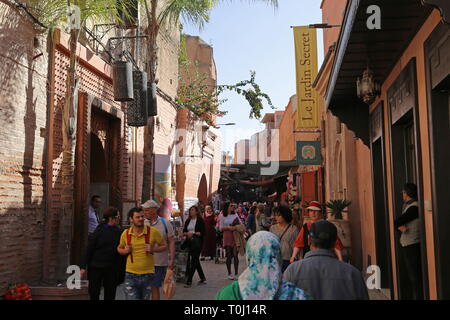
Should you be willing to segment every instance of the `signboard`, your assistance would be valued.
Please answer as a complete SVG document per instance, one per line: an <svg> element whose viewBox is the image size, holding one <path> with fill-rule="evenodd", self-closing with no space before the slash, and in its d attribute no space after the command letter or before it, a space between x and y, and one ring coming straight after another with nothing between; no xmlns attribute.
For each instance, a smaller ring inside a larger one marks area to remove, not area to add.
<svg viewBox="0 0 450 320"><path fill-rule="evenodd" d="M321 150L321 146L320 141L297 141L296 147L297 159L297 165L322 165Z"/></svg>
<svg viewBox="0 0 450 320"><path fill-rule="evenodd" d="M161 206L161 201L166 198L171 198L171 160L169 155L165 155L155 154L155 189L154 200L158 202Z"/></svg>
<svg viewBox="0 0 450 320"><path fill-rule="evenodd" d="M297 75L296 79L297 85L297 129L314 128L318 128L320 120L319 114L318 95L316 91L313 87L313 84L317 76L318 72L317 41L317 36L316 29L306 26L302 27L294 27L295 48L296 56L296 69Z"/></svg>

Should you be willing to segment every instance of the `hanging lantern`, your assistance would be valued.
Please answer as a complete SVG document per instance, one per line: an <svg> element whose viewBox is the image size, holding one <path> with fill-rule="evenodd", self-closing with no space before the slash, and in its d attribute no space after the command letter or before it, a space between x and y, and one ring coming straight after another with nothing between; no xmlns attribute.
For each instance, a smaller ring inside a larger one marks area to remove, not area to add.
<svg viewBox="0 0 450 320"><path fill-rule="evenodd" d="M368 66L363 74L362 79L360 78L357 79L357 94L359 98L363 100L366 104L370 105L375 101L376 97L380 95L381 91L380 89L380 85L375 81L372 70Z"/></svg>
<svg viewBox="0 0 450 320"><path fill-rule="evenodd" d="M114 101L126 102L134 100L133 89L133 65L131 62L123 61L115 61L112 65L113 77Z"/></svg>
<svg viewBox="0 0 450 320"><path fill-rule="evenodd" d="M133 71L134 101L128 102L127 116L127 120L128 126L137 127L147 126L148 115L147 104L147 73L139 71Z"/></svg>
<svg viewBox="0 0 450 320"><path fill-rule="evenodd" d="M149 117L153 116L157 116L158 111L157 110L157 87L156 83L150 83L149 81L148 86L148 115Z"/></svg>
<svg viewBox="0 0 450 320"><path fill-rule="evenodd" d="M117 0L117 4L118 16L120 17L121 21L118 22L118 27L125 29L132 29L137 28L138 24L139 16L139 7L138 0Z"/></svg>

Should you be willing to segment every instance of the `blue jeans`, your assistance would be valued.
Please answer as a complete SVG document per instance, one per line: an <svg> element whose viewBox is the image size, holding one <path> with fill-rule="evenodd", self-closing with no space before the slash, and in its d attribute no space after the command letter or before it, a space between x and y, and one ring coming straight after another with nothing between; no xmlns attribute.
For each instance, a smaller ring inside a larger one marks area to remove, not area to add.
<svg viewBox="0 0 450 320"><path fill-rule="evenodd" d="M150 285L155 288L161 288L165 277L166 276L167 266L155 266L155 273L152 281Z"/></svg>
<svg viewBox="0 0 450 320"><path fill-rule="evenodd" d="M126 300L149 300L151 295L151 283L153 280L154 274L135 274L127 272L125 276L124 287L124 291Z"/></svg>

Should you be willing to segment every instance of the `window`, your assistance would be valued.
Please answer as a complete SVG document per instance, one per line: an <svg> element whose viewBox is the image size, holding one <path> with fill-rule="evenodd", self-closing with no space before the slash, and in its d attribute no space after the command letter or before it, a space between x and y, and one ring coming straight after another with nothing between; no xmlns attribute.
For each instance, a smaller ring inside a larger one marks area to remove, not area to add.
<svg viewBox="0 0 450 320"><path fill-rule="evenodd" d="M406 166L406 173L407 181L417 184L417 165L415 155L415 139L414 128L413 124L408 124L410 125L405 126L404 133L405 160Z"/></svg>

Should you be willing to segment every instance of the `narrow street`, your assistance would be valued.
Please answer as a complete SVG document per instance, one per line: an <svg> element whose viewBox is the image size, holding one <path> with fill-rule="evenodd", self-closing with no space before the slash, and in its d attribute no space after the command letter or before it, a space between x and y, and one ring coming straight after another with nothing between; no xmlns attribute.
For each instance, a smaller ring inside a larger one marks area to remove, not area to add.
<svg viewBox="0 0 450 320"><path fill-rule="evenodd" d="M253 0L0 0L0 233L0 300L98 300L100 294L112 301L117 276L127 270L127 298L148 296L149 281L162 279L162 266L174 266L175 277L190 282L201 256L213 256L219 251L232 258L237 250L247 250L251 267L241 283L221 291L217 298L303 300L310 296L318 300L397 300L450 300L450 206L448 185L450 181L450 0ZM179 282L174 300L210 300L229 282L225 262L201 261L208 282L202 286L196 273L189 289ZM117 299L125 300L123 285L117 289ZM246 266L246 257L239 256L241 274ZM85 278L84 286L71 286ZM286 283L277 282L283 275Z"/></svg>
<svg viewBox="0 0 450 320"><path fill-rule="evenodd" d="M225 263L216 264L212 261L202 261L202 267L207 278L207 285L198 285L197 283L199 279L197 273L193 279L193 284L191 288L184 288L184 283L177 283L176 294L172 300L212 300L220 289L232 282L232 280L227 279L227 273ZM369 290L370 300L389 300L384 294L377 290ZM118 287L116 295L117 300L125 300L123 289L123 285ZM245 257L240 257L239 275L246 267ZM167 300L162 293L161 300Z"/></svg>
<svg viewBox="0 0 450 320"><path fill-rule="evenodd" d="M226 265L223 263L217 264L213 261L201 261L202 266L208 283L204 285L198 285L197 282L199 281L198 274L194 275L192 288L184 288L184 284L178 282L175 296L174 296L173 300L212 300L220 289L232 282L232 280L227 279ZM123 289L123 284L117 290L116 296L118 300L125 300ZM246 267L245 257L240 257L239 275ZM166 300L164 296L161 291L161 300Z"/></svg>

